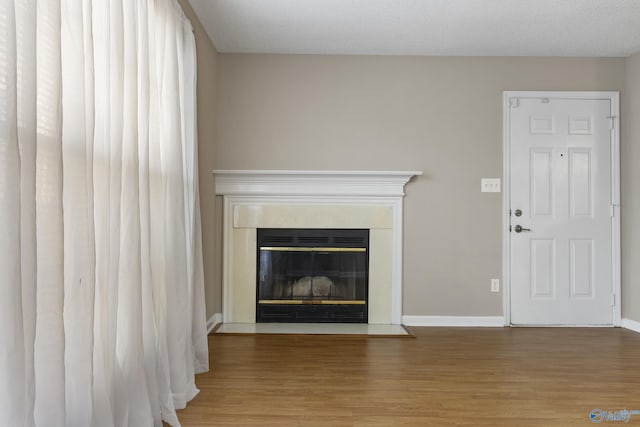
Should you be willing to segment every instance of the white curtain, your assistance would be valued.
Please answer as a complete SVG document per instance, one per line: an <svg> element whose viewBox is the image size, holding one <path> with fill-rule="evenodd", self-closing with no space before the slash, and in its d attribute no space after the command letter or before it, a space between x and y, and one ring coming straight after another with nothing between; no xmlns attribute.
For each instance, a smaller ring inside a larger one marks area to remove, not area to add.
<svg viewBox="0 0 640 427"><path fill-rule="evenodd" d="M162 420L178 427L175 409L182 408L198 393L193 374L208 370L195 126L195 46L191 26L174 0L0 0L0 426L162 426Z"/></svg>

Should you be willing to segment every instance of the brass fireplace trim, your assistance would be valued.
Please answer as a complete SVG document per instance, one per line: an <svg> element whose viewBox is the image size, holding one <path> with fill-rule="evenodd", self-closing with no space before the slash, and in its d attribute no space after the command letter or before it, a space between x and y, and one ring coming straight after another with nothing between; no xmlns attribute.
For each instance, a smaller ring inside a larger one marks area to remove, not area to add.
<svg viewBox="0 0 640 427"><path fill-rule="evenodd" d="M360 247L355 248L337 247L260 247L260 250L271 251L282 251L305 252L319 252L317 251L324 252L366 252L368 249Z"/></svg>
<svg viewBox="0 0 640 427"><path fill-rule="evenodd" d="M258 302L261 304L276 304L299 305L364 305L367 303L363 300L319 300L301 299L296 300L259 300Z"/></svg>

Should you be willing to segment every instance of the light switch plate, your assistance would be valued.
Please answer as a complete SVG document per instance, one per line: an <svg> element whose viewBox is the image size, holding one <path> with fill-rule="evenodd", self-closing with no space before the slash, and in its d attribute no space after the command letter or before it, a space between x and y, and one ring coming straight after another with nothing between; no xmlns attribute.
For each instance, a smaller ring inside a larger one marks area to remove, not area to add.
<svg viewBox="0 0 640 427"><path fill-rule="evenodd" d="M481 181L481 192L500 192L501 190L501 182L500 178L482 178Z"/></svg>

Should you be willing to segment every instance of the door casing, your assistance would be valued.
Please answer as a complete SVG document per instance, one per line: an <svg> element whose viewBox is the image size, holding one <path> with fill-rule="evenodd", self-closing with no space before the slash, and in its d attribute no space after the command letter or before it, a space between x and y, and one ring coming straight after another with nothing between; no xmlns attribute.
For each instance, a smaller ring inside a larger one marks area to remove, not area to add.
<svg viewBox="0 0 640 427"><path fill-rule="evenodd" d="M621 326L621 307L620 222L620 129L619 92L612 91L598 92L535 91L504 91L503 96L503 177L502 220L503 240L502 244L503 260L502 276L503 280L503 309L505 326L511 326L511 315L510 292L511 283L510 258L510 191L511 185L510 154L510 134L509 130L510 118L510 99L515 98L549 98L578 99L605 99L611 101L611 113L613 124L611 132L611 174L613 218L612 223L612 282L615 295L613 310L613 325L617 327Z"/></svg>

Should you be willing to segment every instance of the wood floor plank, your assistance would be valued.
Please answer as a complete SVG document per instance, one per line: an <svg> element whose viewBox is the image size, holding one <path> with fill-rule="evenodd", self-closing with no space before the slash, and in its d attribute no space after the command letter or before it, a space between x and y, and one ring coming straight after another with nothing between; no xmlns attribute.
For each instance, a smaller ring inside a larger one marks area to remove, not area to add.
<svg viewBox="0 0 640 427"><path fill-rule="evenodd" d="M596 407L606 410L640 409L640 334L616 328L411 328L417 339L377 338L334 336L238 335L209 335L211 371L197 376L196 381L201 393L178 415L183 426L302 426L306 427L343 426L581 426L594 425L588 420L589 412ZM632 417L628 425L640 425L640 414Z"/></svg>

